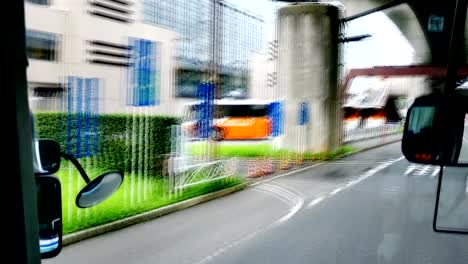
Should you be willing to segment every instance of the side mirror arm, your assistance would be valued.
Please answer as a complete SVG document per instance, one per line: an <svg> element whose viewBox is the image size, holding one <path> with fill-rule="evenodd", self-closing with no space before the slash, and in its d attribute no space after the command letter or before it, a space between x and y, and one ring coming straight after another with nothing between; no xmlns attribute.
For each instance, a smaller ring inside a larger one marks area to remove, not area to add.
<svg viewBox="0 0 468 264"><path fill-rule="evenodd" d="M71 162L75 166L86 183L88 183L91 181L89 177L81 165L76 159L76 158L71 155L67 154L63 152L60 152L60 156Z"/></svg>

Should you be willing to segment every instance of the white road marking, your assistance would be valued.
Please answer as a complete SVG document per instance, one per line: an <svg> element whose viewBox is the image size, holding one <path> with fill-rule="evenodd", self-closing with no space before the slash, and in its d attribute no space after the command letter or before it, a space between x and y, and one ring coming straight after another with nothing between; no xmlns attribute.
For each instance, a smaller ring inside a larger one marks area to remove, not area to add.
<svg viewBox="0 0 468 264"><path fill-rule="evenodd" d="M274 222L247 235L225 246L221 247L211 254L207 256L195 264L202 264L210 262L216 257L222 254L228 250L240 244L253 238L259 234L267 230L275 227L289 220L293 216L302 208L304 203L304 199L298 194L291 190L286 189L279 186L275 184L261 184L263 185L254 188L255 190L264 192L269 193L274 195L282 201L285 201L290 207L288 213L279 219Z"/></svg>
<svg viewBox="0 0 468 264"><path fill-rule="evenodd" d="M334 189L331 193L330 191L330 195L334 195L338 193L344 189L346 187L341 187Z"/></svg>
<svg viewBox="0 0 468 264"><path fill-rule="evenodd" d="M414 175L418 176L422 176L426 175L426 173L433 167L429 165L425 165L424 167L414 174Z"/></svg>
<svg viewBox="0 0 468 264"><path fill-rule="evenodd" d="M395 163L404 159L404 156L391 160L377 166L366 172L357 178L347 183L346 185L338 187L333 190L327 194L318 197L311 201L306 207L311 208L315 206L321 202L331 197L348 188L353 186L362 181L374 175L378 172L386 168Z"/></svg>
<svg viewBox="0 0 468 264"><path fill-rule="evenodd" d="M348 182L347 182L345 186L346 186L346 188L351 186L357 183L359 181L357 180L352 180Z"/></svg>
<svg viewBox="0 0 468 264"><path fill-rule="evenodd" d="M415 164L411 164L407 169L404 174L404 175L408 175L409 174L419 166Z"/></svg>
<svg viewBox="0 0 468 264"><path fill-rule="evenodd" d="M384 163L387 161L365 161L353 160L350 160L346 161L336 161L328 162L327 165L366 165L371 164Z"/></svg>
<svg viewBox="0 0 468 264"><path fill-rule="evenodd" d="M288 220L298 212L302 207L304 203L304 199L301 195L289 190L285 188L283 188L277 185L269 184L266 184L256 187L257 188L269 191L275 195L281 196L281 197L285 199L290 207L289 212L278 220L276 221L278 225L279 224L285 222Z"/></svg>
<svg viewBox="0 0 468 264"><path fill-rule="evenodd" d="M303 207L304 199L299 195L291 191L274 184L267 184L267 182L292 174L301 172L320 165L325 164L325 162L322 162L297 170L283 174L253 184L250 186L259 191L266 192L274 194L276 197L290 205L291 205L288 213L276 221L245 236L225 246L221 247L195 264L202 264L210 262L215 258L230 249L240 244L253 238L259 234L277 226L287 221L299 211ZM378 172L405 158L403 156L396 159L387 161L368 171L356 179L349 182L345 185L336 188L329 193L318 197L313 200L308 204L308 208L315 206L327 198L329 198L343 190L352 186L372 176ZM263 184L257 187L255 187L260 184Z"/></svg>
<svg viewBox="0 0 468 264"><path fill-rule="evenodd" d="M431 175L431 177L435 177L440 171L440 167L436 167Z"/></svg>
<svg viewBox="0 0 468 264"><path fill-rule="evenodd" d="M299 169L282 174L274 177L257 182L250 185L252 187L256 186L257 185L272 181L273 180L283 177L293 174L301 172L309 169L315 167L319 166L326 163L327 162L321 162L319 163L313 164L309 166Z"/></svg>
<svg viewBox="0 0 468 264"><path fill-rule="evenodd" d="M326 198L323 196L321 197L316 198L309 203L308 206L309 207L313 206L319 203Z"/></svg>
<svg viewBox="0 0 468 264"><path fill-rule="evenodd" d="M404 174L405 176L409 176L409 175L417 177L425 176L436 177L439 172L441 167L430 165L410 164L406 170Z"/></svg>

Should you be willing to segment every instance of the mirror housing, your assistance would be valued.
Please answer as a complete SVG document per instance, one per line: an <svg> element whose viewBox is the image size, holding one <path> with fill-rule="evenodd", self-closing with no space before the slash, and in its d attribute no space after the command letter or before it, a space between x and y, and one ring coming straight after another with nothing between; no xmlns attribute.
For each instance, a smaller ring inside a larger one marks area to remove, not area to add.
<svg viewBox="0 0 468 264"><path fill-rule="evenodd" d="M423 96L416 99L408 110L406 117L402 141L402 152L408 161L416 163L437 165L439 161L439 157L440 147L436 139L440 137L440 115L442 100L436 96Z"/></svg>
<svg viewBox="0 0 468 264"><path fill-rule="evenodd" d="M56 257L61 251L62 247L62 215L61 192L61 185L59 179L53 176L36 176L36 181L37 203L39 230L39 241L41 257L42 259Z"/></svg>
<svg viewBox="0 0 468 264"><path fill-rule="evenodd" d="M402 151L407 160L414 163L447 166L459 166L458 160L462 144L464 126L466 110L463 106L465 101L464 96L457 95L449 96L444 96L436 94L417 97L416 99L408 110L405 123L402 141Z"/></svg>
<svg viewBox="0 0 468 264"><path fill-rule="evenodd" d="M56 141L49 139L40 139L35 141L35 152L36 150L35 156L37 157L36 164L37 167L35 171L35 175L48 175L56 173L60 168L61 157L60 152L60 145Z"/></svg>

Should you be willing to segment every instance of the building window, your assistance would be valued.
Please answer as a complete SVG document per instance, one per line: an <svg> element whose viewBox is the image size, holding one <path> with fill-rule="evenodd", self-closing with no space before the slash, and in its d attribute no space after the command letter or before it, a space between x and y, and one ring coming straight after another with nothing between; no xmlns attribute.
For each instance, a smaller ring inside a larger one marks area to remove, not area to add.
<svg viewBox="0 0 468 264"><path fill-rule="evenodd" d="M207 80L208 75L206 71L213 54L211 48L213 43L217 43L220 54L218 64L220 64L220 77L223 83L223 94L246 94L249 77L249 61L253 53L260 53L262 49L263 38L261 33L264 22L261 18L247 13L223 1L219 2L219 13L216 17L220 29L216 38L212 35L211 28L213 20L212 0L143 0L143 13L145 22L156 25L170 28L178 33L178 37L173 40L176 46L176 56L179 67L176 74L176 95L180 97L196 97L197 85Z"/></svg>
<svg viewBox="0 0 468 264"><path fill-rule="evenodd" d="M32 111L62 111L64 104L64 89L61 85L57 84L49 84L33 83L29 83L29 89L30 93L29 98L30 107Z"/></svg>
<svg viewBox="0 0 468 264"><path fill-rule="evenodd" d="M28 2L41 5L50 5L50 0L26 0L26 2Z"/></svg>
<svg viewBox="0 0 468 264"><path fill-rule="evenodd" d="M26 44L27 54L28 58L43 60L52 61L57 61L57 36L53 34L42 32L28 30L26 34Z"/></svg>
<svg viewBox="0 0 468 264"><path fill-rule="evenodd" d="M63 93L63 88L59 87L35 87L33 90L33 96L36 97L50 98L53 97L61 97Z"/></svg>

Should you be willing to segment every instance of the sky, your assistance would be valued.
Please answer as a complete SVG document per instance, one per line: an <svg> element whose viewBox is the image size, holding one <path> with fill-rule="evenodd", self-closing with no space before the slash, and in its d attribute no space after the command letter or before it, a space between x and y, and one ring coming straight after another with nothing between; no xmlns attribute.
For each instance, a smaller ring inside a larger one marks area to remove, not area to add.
<svg viewBox="0 0 468 264"><path fill-rule="evenodd" d="M347 68L368 67L376 65L402 65L411 63L413 51L412 47L389 18L382 12L378 12L350 22L346 29L346 35L351 36L371 33L372 37L359 42L349 43L345 45L345 62ZM265 41L271 40L274 35L274 27L277 8L288 4L280 3L269 0L228 0L228 2L233 4L254 14L262 16L265 21L264 34Z"/></svg>

